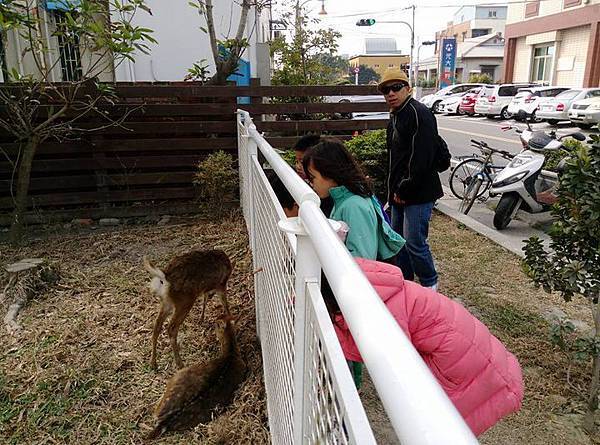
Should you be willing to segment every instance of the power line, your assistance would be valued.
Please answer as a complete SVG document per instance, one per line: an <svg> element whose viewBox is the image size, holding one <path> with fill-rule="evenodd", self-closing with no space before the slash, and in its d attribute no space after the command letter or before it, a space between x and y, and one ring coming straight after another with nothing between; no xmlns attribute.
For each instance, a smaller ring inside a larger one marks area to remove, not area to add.
<svg viewBox="0 0 600 445"><path fill-rule="evenodd" d="M457 10L463 7L474 7L481 6L485 7L508 6L515 4L519 4L532 3L532 0L515 0L513 1L498 3L491 3L485 2L481 3L465 4L458 5L454 4L422 5L415 6L417 9L422 8L456 8ZM328 14L328 19L343 18L356 17L368 15L379 15L411 9L412 6L409 7L397 8L375 11L369 11L347 14L334 15ZM554 1L556 0L537 0L540 2Z"/></svg>

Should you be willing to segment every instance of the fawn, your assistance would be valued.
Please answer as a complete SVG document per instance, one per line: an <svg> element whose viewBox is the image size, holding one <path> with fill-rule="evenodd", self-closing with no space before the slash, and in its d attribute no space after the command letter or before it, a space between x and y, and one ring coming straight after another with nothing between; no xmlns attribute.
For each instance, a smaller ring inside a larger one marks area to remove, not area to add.
<svg viewBox="0 0 600 445"><path fill-rule="evenodd" d="M220 344L220 356L206 362L192 365L178 371L174 374L168 382L163 395L155 407L154 414L156 425L146 438L153 439L158 437L166 431L181 430L191 428L201 423L208 423L216 409L225 407L231 403L235 392L245 378L247 370L245 362L241 359L235 336L233 325L231 317L226 315L218 320L215 331Z"/></svg>
<svg viewBox="0 0 600 445"><path fill-rule="evenodd" d="M226 296L226 286L232 271L232 265L227 255L222 250L196 250L173 258L164 271L153 266L145 256L143 261L144 267L153 277L149 286L152 292L160 297L160 309L154 324L152 340L152 350L150 364L154 370L157 366L156 357L157 341L166 317L172 313L168 328L168 334L176 365L180 369L184 366L179 353L177 338L179 329L198 297L203 294L203 303L201 321L203 321L206 304L209 294L215 293L219 294L225 313L229 315L229 309Z"/></svg>

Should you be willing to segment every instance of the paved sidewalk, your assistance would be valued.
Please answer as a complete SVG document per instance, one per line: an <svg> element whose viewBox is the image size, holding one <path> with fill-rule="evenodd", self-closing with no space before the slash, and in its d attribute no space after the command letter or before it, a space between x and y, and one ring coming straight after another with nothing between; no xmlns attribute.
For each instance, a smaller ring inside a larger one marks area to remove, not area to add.
<svg viewBox="0 0 600 445"><path fill-rule="evenodd" d="M460 202L450 191L448 187L444 186L445 196L438 201L435 208L441 212L460 222L474 231L486 237L519 256L524 258L524 252L522 251L523 241L535 235L543 241L547 246L550 240L549 236L544 232L530 226L535 220L532 216L520 211L521 215L517 215L520 219L514 219L507 228L501 231L496 230L493 226L493 220L494 212L484 204L476 203L467 215L462 214L458 209ZM529 223L523 222L528 219Z"/></svg>

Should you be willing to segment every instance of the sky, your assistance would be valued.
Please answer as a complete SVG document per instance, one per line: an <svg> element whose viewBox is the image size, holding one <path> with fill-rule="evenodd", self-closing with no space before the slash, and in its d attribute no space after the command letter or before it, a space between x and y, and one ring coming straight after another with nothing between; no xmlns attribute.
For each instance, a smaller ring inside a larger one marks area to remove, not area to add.
<svg viewBox="0 0 600 445"><path fill-rule="evenodd" d="M370 0L366 1L338 0L325 0L325 8L328 14L324 16L317 15L321 8L321 0L301 0L311 15L321 19L321 26L334 28L343 34L339 42L338 54L356 55L364 52L364 38L369 37L388 37L395 38L397 42L397 48L406 54L410 54L410 32L407 26L400 24L391 24L377 23L377 21L403 21L412 22L412 9L402 10L413 3L394 0ZM444 29L455 13L462 6L468 4L481 3L489 4L498 3L497 0L483 2L475 0L418 0L415 15L415 59L418 45L418 41L434 40L435 32ZM361 18L376 18L376 25L369 27L356 27L355 22ZM433 55L433 46L423 46L419 55L423 59ZM295 0L278 0L276 4L295 4Z"/></svg>

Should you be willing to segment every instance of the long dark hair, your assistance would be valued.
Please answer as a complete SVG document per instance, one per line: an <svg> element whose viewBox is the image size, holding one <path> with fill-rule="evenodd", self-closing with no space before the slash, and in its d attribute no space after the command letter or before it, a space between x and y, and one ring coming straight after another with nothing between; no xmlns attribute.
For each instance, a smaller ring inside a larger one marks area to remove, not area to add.
<svg viewBox="0 0 600 445"><path fill-rule="evenodd" d="M340 186L344 186L351 192L359 196L367 197L373 194L371 182L367 178L355 159L349 152L341 141L334 139L324 139L318 144L307 150L303 157L303 166L306 176L310 179L309 166L312 162L314 168L324 177L333 180Z"/></svg>

